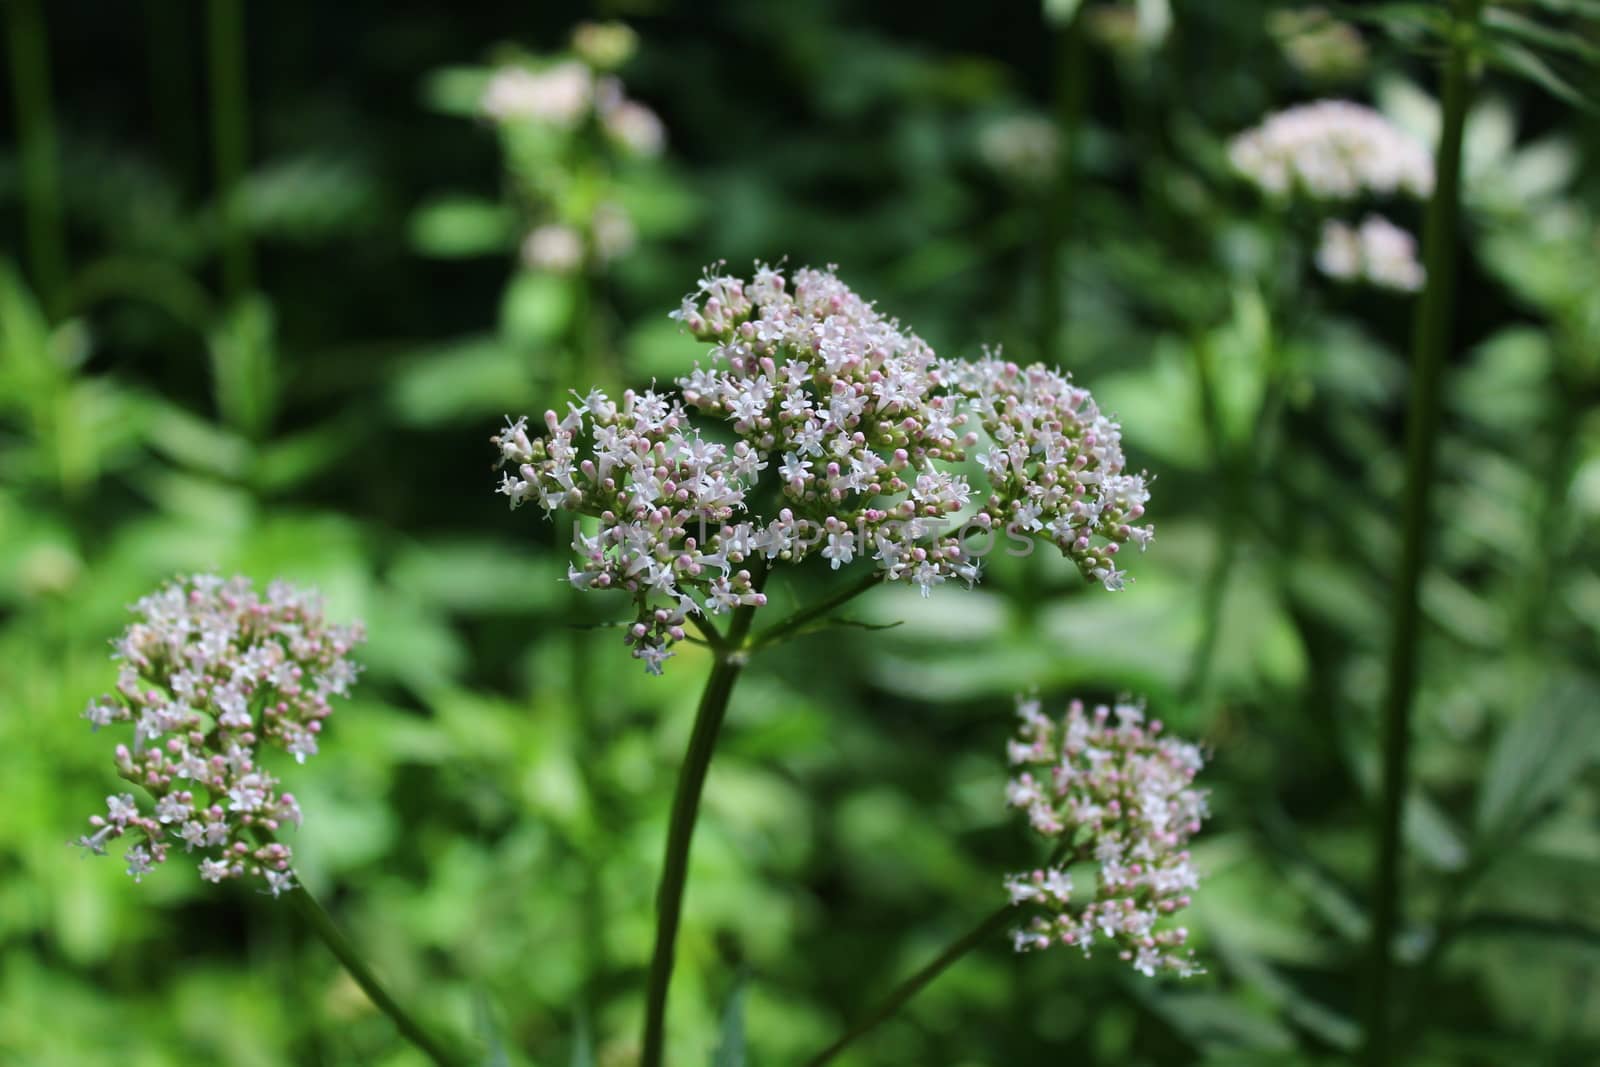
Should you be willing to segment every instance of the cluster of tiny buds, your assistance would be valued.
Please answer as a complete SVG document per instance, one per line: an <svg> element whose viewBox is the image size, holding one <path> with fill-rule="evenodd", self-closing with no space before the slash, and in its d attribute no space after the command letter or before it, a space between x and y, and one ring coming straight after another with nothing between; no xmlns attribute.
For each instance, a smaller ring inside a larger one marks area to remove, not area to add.
<svg viewBox="0 0 1600 1067"><path fill-rule="evenodd" d="M1420 291L1426 280L1426 270L1418 258L1417 242L1409 232L1374 214L1366 217L1357 228L1339 220L1326 220L1323 225L1315 260L1318 267L1327 276L1343 281L1363 281L1377 287L1409 292Z"/></svg>
<svg viewBox="0 0 1600 1067"><path fill-rule="evenodd" d="M1343 100L1321 100L1272 114L1260 125L1238 135L1229 143L1229 158L1242 175L1271 196L1285 196L1297 190L1317 199L1348 200L1365 194L1384 195L1403 193L1421 198L1430 195L1434 180L1433 160L1427 148L1370 108Z"/></svg>
<svg viewBox="0 0 1600 1067"><path fill-rule="evenodd" d="M76 843L98 855L110 841L130 835L137 840L124 854L128 872L137 881L166 859L174 845L199 854L199 873L207 881L256 876L274 896L294 887L290 847L271 839L285 824L300 825L301 807L261 763L261 749L269 742L301 762L314 753L333 698L347 695L358 671L348 655L364 638L360 625L331 626L324 619L319 598L277 581L260 597L247 579L199 575L173 581L132 606L136 619L113 645L120 668L115 692L90 702L84 714L94 728L131 722L134 745L118 744L114 756L119 775L149 796L148 804L125 792L107 797L107 813L89 818L92 831Z"/></svg>
<svg viewBox="0 0 1600 1067"><path fill-rule="evenodd" d="M1188 904L1198 881L1187 846L1207 813L1206 795L1192 784L1204 761L1197 746L1164 736L1160 721L1146 722L1141 707L1126 703L1087 710L1074 700L1059 723L1042 714L1037 700L1019 700L1020 732L1007 751L1015 773L1007 788L1008 805L1026 812L1031 827L1056 848L1047 867L1008 875L1004 883L1014 905L1030 904L1041 912L1013 934L1018 952L1042 949L1058 944L1076 947L1087 956L1102 941L1145 976L1167 971L1185 977L1199 972L1185 928L1157 926ZM1093 885L1079 891L1072 869Z"/></svg>
<svg viewBox="0 0 1600 1067"><path fill-rule="evenodd" d="M639 616L627 634L635 655L657 674L690 615L765 603L753 574L773 560L797 563L815 553L836 570L861 558L874 561L884 580L916 584L925 595L947 580L976 581L979 556L956 529L1052 542L1087 576L1117 590L1124 580L1114 558L1124 543L1147 544L1153 531L1141 522L1148 496L1143 476L1126 473L1118 425L1100 412L1087 392L1043 365L1021 367L992 354L972 363L940 359L924 341L881 314L829 271L802 269L792 275L760 265L750 281L709 272L673 316L710 348L709 363L676 380L680 395L628 391L618 404L599 391L575 397L566 412L546 411L543 435L530 437L528 419L519 417L492 439L508 472L499 487L514 507L531 499L547 512L567 511L597 519L590 532L577 528L570 580L581 587L622 589L634 596ZM732 444L707 439L691 420L691 410L732 430ZM974 491L972 474L985 476L988 491ZM755 514L754 504L771 501L768 515Z"/></svg>

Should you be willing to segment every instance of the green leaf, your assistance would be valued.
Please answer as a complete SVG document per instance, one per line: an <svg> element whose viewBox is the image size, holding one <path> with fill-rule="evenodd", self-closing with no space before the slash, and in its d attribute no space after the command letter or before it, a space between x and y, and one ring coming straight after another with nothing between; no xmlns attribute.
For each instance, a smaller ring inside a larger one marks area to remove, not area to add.
<svg viewBox="0 0 1600 1067"><path fill-rule="evenodd" d="M535 393L526 363L495 338L466 338L427 350L409 363L394 379L387 398L402 422L414 426L432 426L458 419L495 418L533 406ZM491 427L483 427L487 471L492 457L487 442Z"/></svg>
<svg viewBox="0 0 1600 1067"><path fill-rule="evenodd" d="M1550 27L1504 8L1491 6L1483 13L1484 24L1494 30L1516 37L1533 45L1591 60L1600 59L1600 49L1570 31Z"/></svg>
<svg viewBox="0 0 1600 1067"><path fill-rule="evenodd" d="M1520 44L1500 38L1491 38L1486 49L1491 64L1531 82L1570 105L1592 113L1600 110L1595 101L1589 98L1535 52Z"/></svg>
<svg viewBox="0 0 1600 1067"><path fill-rule="evenodd" d="M1043 11L1046 21L1055 26L1063 26L1072 21L1082 4L1082 0L1043 0Z"/></svg>
<svg viewBox="0 0 1600 1067"><path fill-rule="evenodd" d="M465 258L504 253L514 244L517 225L515 214L507 206L483 198L465 195L440 197L421 206L413 214L410 221L410 243L420 254L440 258Z"/></svg>
<svg viewBox="0 0 1600 1067"><path fill-rule="evenodd" d="M501 306L500 330L508 343L519 348L537 348L545 346L560 336L570 322L576 306L575 282L555 275L523 271L518 273L506 291Z"/></svg>
<svg viewBox="0 0 1600 1067"><path fill-rule="evenodd" d="M744 1022L744 987L747 980L742 970L734 981L723 1010L719 1041L712 1058L712 1067L746 1067L746 1044Z"/></svg>
<svg viewBox="0 0 1600 1067"><path fill-rule="evenodd" d="M1600 694L1589 680L1571 676L1553 681L1530 708L1503 731L1490 756L1478 797L1476 828L1481 841L1489 848L1516 835L1600 755Z"/></svg>
<svg viewBox="0 0 1600 1067"><path fill-rule="evenodd" d="M218 327L212 331L209 340L212 362L214 395L218 412L224 422L247 438L259 439L265 436L276 412L278 385L274 316L271 306L260 297L251 297L232 308Z"/></svg>
<svg viewBox="0 0 1600 1067"><path fill-rule="evenodd" d="M1565 949L1584 948L1591 952L1600 952L1600 929L1577 920L1487 911L1473 914L1463 922L1458 937L1509 937L1524 940L1545 941Z"/></svg>
<svg viewBox="0 0 1600 1067"><path fill-rule="evenodd" d="M572 1051L569 1061L570 1067L595 1067L595 1054L592 1036L587 1014L581 1010L576 1017Z"/></svg>
<svg viewBox="0 0 1600 1067"><path fill-rule="evenodd" d="M492 74L486 67L445 67L432 72L424 79L420 94L425 106L437 112L457 116L467 117L477 115L484 91Z"/></svg>

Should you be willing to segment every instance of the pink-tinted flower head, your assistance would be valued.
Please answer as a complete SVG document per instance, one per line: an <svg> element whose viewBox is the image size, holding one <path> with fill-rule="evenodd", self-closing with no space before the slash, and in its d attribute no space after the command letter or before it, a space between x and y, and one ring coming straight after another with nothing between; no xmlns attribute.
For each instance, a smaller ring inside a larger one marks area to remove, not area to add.
<svg viewBox="0 0 1600 1067"><path fill-rule="evenodd" d="M135 619L113 645L120 667L115 693L91 702L84 714L95 728L128 722L133 727L132 747L120 743L115 750L117 770L148 802L129 792L108 796L106 814L89 818L93 831L76 842L97 854L116 838L132 835L136 841L125 854L129 874L138 881L174 849L199 853L200 876L214 882L247 875L261 878L273 896L292 886L290 847L268 839L286 823L300 825L300 806L261 761L267 744L283 750L300 762L317 752L319 736L336 697L346 697L358 671L348 654L365 638L360 625L335 626L325 622L319 598L277 581L260 597L247 579L198 575L174 581L132 606Z"/></svg>
<svg viewBox="0 0 1600 1067"><path fill-rule="evenodd" d="M1088 710L1075 700L1059 722L1041 713L1038 701L1019 701L1020 730L1007 751L1014 774L1007 787L1007 804L1026 813L1031 828L1055 847L1054 862L1044 868L1007 875L1005 885L1014 904L1030 903L1041 911L1014 935L1017 951L1039 950L1057 944L1073 946L1086 954L1104 944L1146 976L1169 970L1183 977L1199 972L1183 927L1170 926L1169 917L1188 904L1199 881L1187 845L1207 814L1206 794L1192 785L1204 759L1196 745L1164 736L1160 721L1146 721L1141 708L1125 702ZM1089 884L1076 886L1070 870L1080 867L1080 879Z"/></svg>
<svg viewBox="0 0 1600 1067"><path fill-rule="evenodd" d="M1115 557L1125 543L1147 544L1153 530L1141 521L1148 495L1143 477L1126 472L1118 425L1064 375L1041 365L1022 367L991 354L972 362L940 359L927 343L859 297L830 271L761 268L749 280L709 272L673 316L709 348L706 362L676 381L679 393L627 391L618 403L597 390L545 415L538 435L522 417L494 438L507 472L499 488L515 506L531 500L548 512L563 510L597 518L595 533L577 533L572 580L583 587L621 589L633 596L639 615L628 636L636 655L657 671L689 615L763 603L754 565L819 556L831 566L874 565L885 580L915 583L925 594L948 580L976 581L983 549L974 543L1050 541L1086 575L1115 590L1124 582Z"/></svg>

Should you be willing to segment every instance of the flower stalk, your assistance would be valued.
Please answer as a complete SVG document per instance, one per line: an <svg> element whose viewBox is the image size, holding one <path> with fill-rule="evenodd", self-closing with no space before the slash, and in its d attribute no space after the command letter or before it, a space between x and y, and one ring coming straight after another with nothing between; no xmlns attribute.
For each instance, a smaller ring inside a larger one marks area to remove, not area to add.
<svg viewBox="0 0 1600 1067"><path fill-rule="evenodd" d="M1471 51L1481 0L1460 0L1445 68L1442 97L1443 117L1437 153L1437 180L1427 209L1424 231L1426 281L1415 323L1412 384L1407 426L1407 452L1401 557L1396 580L1392 634L1382 709L1382 786L1377 867L1374 888L1370 978L1366 1008L1365 1061L1373 1067L1385 1067L1392 1059L1393 944L1400 918L1402 817L1409 786L1410 720L1416 685L1421 628L1420 583L1426 564L1445 362L1452 326L1463 132L1472 87Z"/></svg>
<svg viewBox="0 0 1600 1067"><path fill-rule="evenodd" d="M247 101L245 81L244 15L240 0L211 0L208 23L211 102L211 119L217 200L221 227L223 288L230 305L242 300L254 287L254 272L249 238L241 211L242 186L247 164Z"/></svg>
<svg viewBox="0 0 1600 1067"><path fill-rule="evenodd" d="M402 1036L441 1067L456 1067L467 1062L450 1052L409 1014L388 992L360 954L313 895L299 883L285 895L299 915L324 943L376 1007L392 1020Z"/></svg>
<svg viewBox="0 0 1600 1067"><path fill-rule="evenodd" d="M938 956L901 983L873 1009L827 1047L806 1062L807 1067L818 1067L829 1062L852 1043L891 1017L942 973L983 942L998 932L1012 919L1017 908L1008 902L994 910L966 933L951 943Z"/></svg>
<svg viewBox="0 0 1600 1067"><path fill-rule="evenodd" d="M664 1057L665 1013L692 840L705 780L734 687L749 657L741 647L753 621L755 606L749 605L735 609L726 637L714 649L715 660L701 697L688 746L676 786L662 871L657 894L657 933L648 977L647 1008L641 1063L644 1067L660 1067Z"/></svg>

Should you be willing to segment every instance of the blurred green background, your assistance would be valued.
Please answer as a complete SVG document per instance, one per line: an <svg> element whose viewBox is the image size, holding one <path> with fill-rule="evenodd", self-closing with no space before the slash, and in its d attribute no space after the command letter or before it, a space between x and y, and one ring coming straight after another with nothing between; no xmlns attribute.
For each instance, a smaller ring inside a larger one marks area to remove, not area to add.
<svg viewBox="0 0 1600 1067"><path fill-rule="evenodd" d="M670 1018L673 1062L747 1062L795 1063L1000 900L1000 877L1034 854L1001 800L1013 694L1148 695L1153 711L1211 747L1214 818L1196 853L1206 879L1190 920L1208 976L1174 986L1062 951L1017 958L997 938L840 1061L857 1064L1314 1064L1344 1062L1356 1046L1374 839L1378 703L1396 557L1411 297L1330 282L1311 268L1317 210L1268 204L1228 169L1226 140L1277 108L1328 95L1370 103L1425 139L1437 125L1436 71L1402 16L1312 48L1265 4L1091 2L1068 29L1034 5L628 0L603 5L6 0L5 134L0 167L0 1063L21 1065L420 1064L289 913L257 894L207 886L174 863L141 884L67 846L115 783L109 746L77 716L115 677L107 649L132 601L175 572L211 569L317 584L335 616L367 620L366 676L316 759L287 776L307 815L294 843L304 877L407 1001L440 1028L510 1064L626 1064L634 1056L668 800L707 662L687 645L664 678L647 678L602 623L626 611L597 595L573 603L551 526L496 499L489 437L506 413L543 410L570 388L670 379L697 354L666 317L708 261L827 264L950 357L1000 343L1015 359L1059 362L1122 420L1131 465L1151 471L1157 539L1119 596L1087 587L1061 561L996 559L978 591L878 590L845 614L898 628L811 634L759 660L737 689L696 840ZM1565 99L1600 84L1584 51L1575 63L1487 77L1469 122L1460 308L1450 364L1406 845L1400 1015L1416 1063L1573 1065L1600 1062L1600 534L1600 124ZM665 127L665 150L631 152L593 130L536 138L475 113L491 69L563 54L578 22L623 18L638 36L618 75ZM569 227L585 251L568 270L518 251L539 225ZM775 582L780 604L830 581L821 569ZM1416 231L1417 204L1384 208Z"/></svg>

